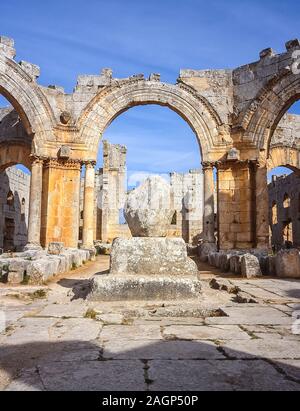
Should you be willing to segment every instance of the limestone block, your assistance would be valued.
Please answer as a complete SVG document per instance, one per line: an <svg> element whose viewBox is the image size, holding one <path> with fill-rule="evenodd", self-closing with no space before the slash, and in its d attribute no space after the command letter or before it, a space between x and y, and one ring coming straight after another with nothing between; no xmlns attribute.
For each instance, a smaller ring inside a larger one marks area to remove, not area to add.
<svg viewBox="0 0 300 411"><path fill-rule="evenodd" d="M220 268L222 272L228 272L230 269L230 258L232 254L222 253L220 253Z"/></svg>
<svg viewBox="0 0 300 411"><path fill-rule="evenodd" d="M182 238L159 238L157 237L143 238L134 237L129 239L118 238L114 240L111 251L110 272L114 274L155 275L160 275L164 274L169 275L197 275L198 272L196 264L187 255L187 251L185 243Z"/></svg>
<svg viewBox="0 0 300 411"><path fill-rule="evenodd" d="M185 276L183 279L178 276L144 276L116 275L106 274L108 275L95 275L91 282L91 292L87 298L92 301L110 301L133 300L170 300L182 298L196 298L200 296L201 288L201 283L193 276Z"/></svg>
<svg viewBox="0 0 300 411"><path fill-rule="evenodd" d="M24 272L20 271L18 272L9 272L7 278L7 280L8 284L21 284L24 279Z"/></svg>
<svg viewBox="0 0 300 411"><path fill-rule="evenodd" d="M275 276L276 274L276 257L274 256L268 256L267 259L267 274L271 276Z"/></svg>
<svg viewBox="0 0 300 411"><path fill-rule="evenodd" d="M215 252L215 264L216 268L220 268L221 264L221 255L218 251L216 254Z"/></svg>
<svg viewBox="0 0 300 411"><path fill-rule="evenodd" d="M76 251L72 251L71 253L71 257L72 267L70 268L76 268L81 266L82 264L83 259L83 255L78 250L78 254Z"/></svg>
<svg viewBox="0 0 300 411"><path fill-rule="evenodd" d="M295 249L288 250L282 250L277 253L275 258L276 276L280 277L300 278L300 257L299 250Z"/></svg>
<svg viewBox="0 0 300 411"><path fill-rule="evenodd" d="M211 251L208 255L208 261L211 266L215 266L216 263L215 262L216 254L218 253L212 252Z"/></svg>
<svg viewBox="0 0 300 411"><path fill-rule="evenodd" d="M16 53L14 46L14 40L5 36L0 36L0 53L2 53L7 56L7 57L12 59L15 57Z"/></svg>
<svg viewBox="0 0 300 411"><path fill-rule="evenodd" d="M41 249L42 250L30 250L19 253L18 254L20 258L23 258L29 260L33 260L41 258L46 257L47 253L46 251Z"/></svg>
<svg viewBox="0 0 300 411"><path fill-rule="evenodd" d="M98 254L105 255L109 255L111 250L111 244L109 243L99 243L94 245Z"/></svg>
<svg viewBox="0 0 300 411"><path fill-rule="evenodd" d="M212 243L206 243L206 242L200 245L199 244L199 248L198 252L200 257L200 259L202 262L206 262L208 260L208 256L210 252L215 252L217 251L217 247L216 244Z"/></svg>
<svg viewBox="0 0 300 411"><path fill-rule="evenodd" d="M238 275L241 274L241 256L236 254L237 255L233 255L229 258L230 272L231 272Z"/></svg>
<svg viewBox="0 0 300 411"><path fill-rule="evenodd" d="M19 64L22 68L33 80L37 79L40 75L40 67L36 65L22 60Z"/></svg>
<svg viewBox="0 0 300 411"><path fill-rule="evenodd" d="M64 248L64 244L61 242L50 242L48 246L48 254L54 255L58 255L61 254L61 253Z"/></svg>
<svg viewBox="0 0 300 411"><path fill-rule="evenodd" d="M27 274L29 277L29 284L41 284L56 274L57 274L59 265L59 259L52 257L52 258L49 257L37 260L30 263L27 269Z"/></svg>
<svg viewBox="0 0 300 411"><path fill-rule="evenodd" d="M9 263L8 268L9 272L21 273L25 274L24 273L27 269L27 268L30 263L30 261L29 260L25 260L21 258L15 258Z"/></svg>
<svg viewBox="0 0 300 411"><path fill-rule="evenodd" d="M144 183L130 193L127 197L124 210L124 215L133 237L166 237L174 212L170 207L171 189L169 184L160 176L149 176Z"/></svg>
<svg viewBox="0 0 300 411"><path fill-rule="evenodd" d="M59 275L60 274L66 272L70 270L70 266L68 265L68 261L66 256L64 255L60 255L58 256L57 257L59 261L58 270Z"/></svg>
<svg viewBox="0 0 300 411"><path fill-rule="evenodd" d="M251 254L247 253L241 257L241 273L243 277L251 278L258 277L262 276L262 274L259 261L257 257Z"/></svg>

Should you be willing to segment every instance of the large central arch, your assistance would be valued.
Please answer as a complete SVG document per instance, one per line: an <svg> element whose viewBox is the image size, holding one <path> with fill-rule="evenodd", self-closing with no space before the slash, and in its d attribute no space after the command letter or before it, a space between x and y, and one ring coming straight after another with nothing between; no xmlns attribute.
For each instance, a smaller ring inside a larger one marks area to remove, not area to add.
<svg viewBox="0 0 300 411"><path fill-rule="evenodd" d="M119 115L130 108L138 105L157 104L163 106L167 106L181 116L190 126L195 133L198 141L202 158L205 161L209 152L217 142L218 138L218 128L221 124L219 117L210 104L202 97L201 98L191 90L182 88L178 86L163 83L156 81L135 81L106 88L96 95L83 111L78 121L78 127L80 130L82 140L85 142L92 156L96 158L99 144L102 134L111 122Z"/></svg>

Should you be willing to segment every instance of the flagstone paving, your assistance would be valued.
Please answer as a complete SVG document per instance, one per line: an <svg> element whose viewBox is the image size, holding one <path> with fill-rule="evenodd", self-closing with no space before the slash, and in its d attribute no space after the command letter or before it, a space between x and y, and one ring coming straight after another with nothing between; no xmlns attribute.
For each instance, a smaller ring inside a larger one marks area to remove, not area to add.
<svg viewBox="0 0 300 411"><path fill-rule="evenodd" d="M94 273L106 270L108 266L108 257L102 256L95 261L42 287L10 287L0 284L0 310L7 320L0 334L0 390L216 390L300 390L300 327L297 323L297 308L300 312L300 281L269 278L251 280L225 276L203 264L200 268L200 277L203 281L203 292L199 300L96 303L85 299L89 279ZM209 283L212 278L239 288L239 298L233 293L210 288ZM252 303L235 302L251 298Z"/></svg>

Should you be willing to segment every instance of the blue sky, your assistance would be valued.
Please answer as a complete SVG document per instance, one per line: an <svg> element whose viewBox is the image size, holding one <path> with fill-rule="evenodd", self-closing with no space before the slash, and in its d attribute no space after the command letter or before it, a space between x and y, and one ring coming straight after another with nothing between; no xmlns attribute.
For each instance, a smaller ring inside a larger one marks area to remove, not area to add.
<svg viewBox="0 0 300 411"><path fill-rule="evenodd" d="M300 2L293 1L261 0L244 1L230 0L226 1L178 0L88 0L41 1L33 0L2 0L0 7L0 33L15 38L18 60L22 59L41 65L40 83L44 85L55 84L63 86L68 93L72 91L78 74L100 73L101 67L112 67L115 77L126 77L135 73L143 73L160 72L162 81L175 83L180 68L206 69L211 68L231 68L257 60L259 51L267 47L271 47L282 53L286 41L300 36L299 29ZM135 107L118 117L106 131L104 137L113 142L128 145L128 167L131 172L142 170L151 172L182 171L198 167L200 162L198 146L194 134L178 115L165 108L154 106ZM300 114L300 103L293 111Z"/></svg>

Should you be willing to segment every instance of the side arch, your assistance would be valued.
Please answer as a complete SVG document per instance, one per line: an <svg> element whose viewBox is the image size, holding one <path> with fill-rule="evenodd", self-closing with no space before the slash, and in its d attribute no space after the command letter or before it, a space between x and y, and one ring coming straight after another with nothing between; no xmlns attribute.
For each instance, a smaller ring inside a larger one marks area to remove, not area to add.
<svg viewBox="0 0 300 411"><path fill-rule="evenodd" d="M275 130L282 117L286 112L296 101L300 99L300 74L294 74L288 67L272 78L263 88L247 109L244 115L241 123L242 127L245 131L242 140L253 143L258 149L266 149L267 157L270 149L270 143Z"/></svg>
<svg viewBox="0 0 300 411"><path fill-rule="evenodd" d="M281 166L286 166L295 171L300 173L300 151L294 148L288 147L272 147L269 153L269 157L267 163L268 170Z"/></svg>
<svg viewBox="0 0 300 411"><path fill-rule="evenodd" d="M223 143L219 141L219 126L221 126L221 122L218 115L208 102L185 89L178 86L168 84L155 81L148 81L142 80L109 87L107 87L95 96L83 111L78 121L78 128L80 131L81 140L85 142L91 154L96 158L99 144L102 134L109 125L118 115L132 107L139 105L155 104L168 107L184 119L190 126L196 135L202 157L205 160L210 150Z"/></svg>
<svg viewBox="0 0 300 411"><path fill-rule="evenodd" d="M17 164L22 164L30 170L31 168L30 153L31 155L31 147L25 144L17 143L19 144L4 145L0 143L0 150L1 154L0 159L0 173L4 171L7 168Z"/></svg>
<svg viewBox="0 0 300 411"><path fill-rule="evenodd" d="M19 114L25 129L28 135L33 137L33 149L37 150L46 143L47 139L51 139L53 127L55 123L53 112L47 99L33 79L22 67L13 60L6 57L0 54L0 92L9 101Z"/></svg>

